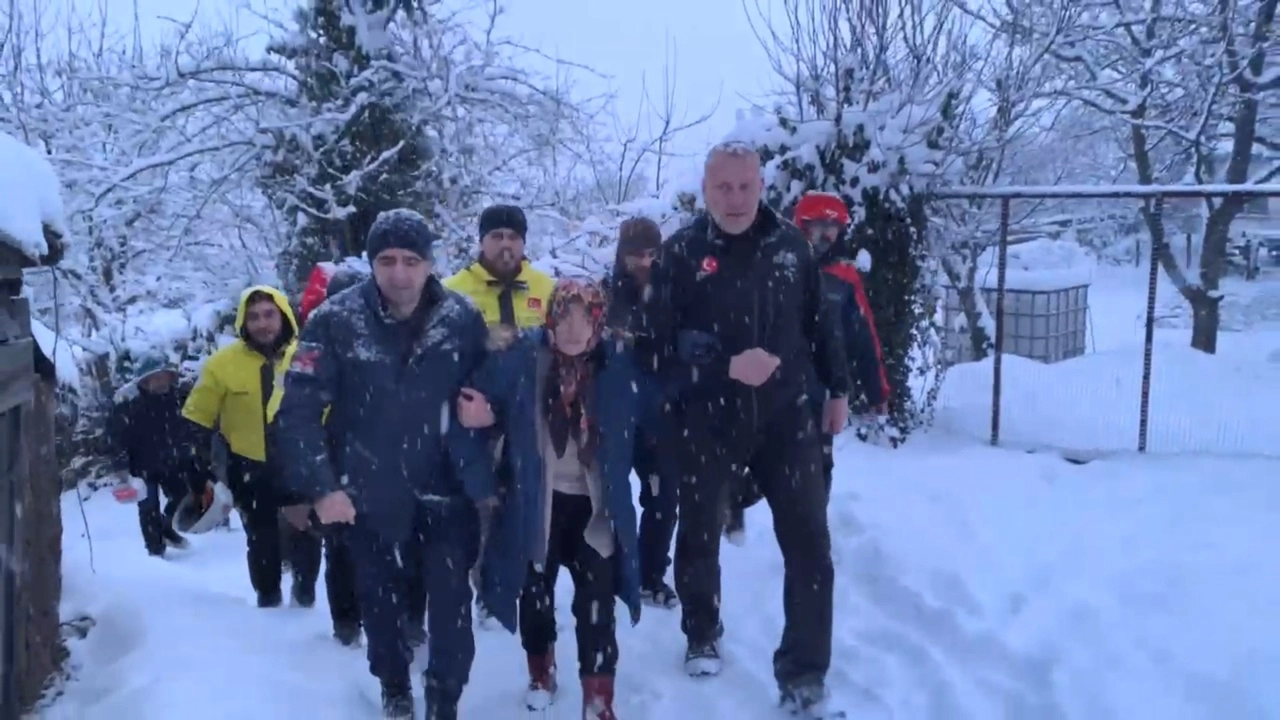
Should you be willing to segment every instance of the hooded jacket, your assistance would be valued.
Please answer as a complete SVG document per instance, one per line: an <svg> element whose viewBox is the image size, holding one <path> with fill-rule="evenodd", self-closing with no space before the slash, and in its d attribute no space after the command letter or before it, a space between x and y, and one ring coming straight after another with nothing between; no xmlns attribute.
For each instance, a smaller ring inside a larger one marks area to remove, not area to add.
<svg viewBox="0 0 1280 720"><path fill-rule="evenodd" d="M295 352L299 328L286 296L280 290L260 284L241 292L234 325L238 338L212 355L206 362L182 410L183 417L206 429L220 433L233 455L259 462L267 462L266 427L267 403L276 387L280 386ZM271 298L282 314L280 348L274 358L269 358L249 343L245 325L249 300L255 293L262 293Z"/></svg>

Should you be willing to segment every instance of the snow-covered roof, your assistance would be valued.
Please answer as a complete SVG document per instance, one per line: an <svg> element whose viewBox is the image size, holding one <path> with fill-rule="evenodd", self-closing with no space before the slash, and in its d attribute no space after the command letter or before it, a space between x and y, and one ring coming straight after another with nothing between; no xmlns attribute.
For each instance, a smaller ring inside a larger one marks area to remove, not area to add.
<svg viewBox="0 0 1280 720"><path fill-rule="evenodd" d="M10 135L0 131L0 243L8 244L34 261L49 255L51 249L46 239L46 230L62 238L68 236L60 183L54 170L44 155Z"/></svg>

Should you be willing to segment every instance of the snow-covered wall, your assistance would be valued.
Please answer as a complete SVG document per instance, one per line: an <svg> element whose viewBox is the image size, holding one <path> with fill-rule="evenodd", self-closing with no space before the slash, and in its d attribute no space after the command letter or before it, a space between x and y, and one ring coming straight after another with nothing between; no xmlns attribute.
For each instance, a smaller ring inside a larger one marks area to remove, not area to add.
<svg viewBox="0 0 1280 720"><path fill-rule="evenodd" d="M50 253L44 232L45 226L64 238L68 235L60 183L50 163L40 152L4 132L0 132L0 241L14 245L23 254L35 260Z"/></svg>

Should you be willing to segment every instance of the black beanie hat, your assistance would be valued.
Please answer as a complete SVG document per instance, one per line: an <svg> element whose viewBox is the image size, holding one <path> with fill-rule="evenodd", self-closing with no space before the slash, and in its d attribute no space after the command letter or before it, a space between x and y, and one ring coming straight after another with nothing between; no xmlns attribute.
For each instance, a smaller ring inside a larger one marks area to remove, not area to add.
<svg viewBox="0 0 1280 720"><path fill-rule="evenodd" d="M527 219L522 209L512 205L492 205L485 209L481 214L479 221L479 236L482 240L489 232L501 229L508 229L513 231L523 239L527 234Z"/></svg>
<svg viewBox="0 0 1280 720"><path fill-rule="evenodd" d="M412 210L400 208L380 212L371 227L366 238L365 249L370 262L384 251L390 249L403 249L418 255L425 260L433 260L433 247L438 238L422 215Z"/></svg>

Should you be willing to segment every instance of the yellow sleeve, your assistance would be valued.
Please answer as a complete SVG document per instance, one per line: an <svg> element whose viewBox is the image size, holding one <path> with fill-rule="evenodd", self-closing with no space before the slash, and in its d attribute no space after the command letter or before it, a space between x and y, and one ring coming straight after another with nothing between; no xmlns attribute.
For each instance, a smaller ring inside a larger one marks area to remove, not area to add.
<svg viewBox="0 0 1280 720"><path fill-rule="evenodd" d="M463 270L453 274L441 281L443 286L448 289L462 294L466 294L467 279L463 274L467 271Z"/></svg>
<svg viewBox="0 0 1280 720"><path fill-rule="evenodd" d="M216 355L207 361L196 384L190 393L183 407L182 416L210 430L216 429L221 411L226 389L216 373Z"/></svg>

